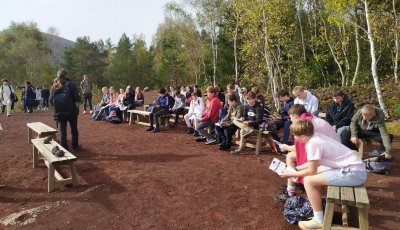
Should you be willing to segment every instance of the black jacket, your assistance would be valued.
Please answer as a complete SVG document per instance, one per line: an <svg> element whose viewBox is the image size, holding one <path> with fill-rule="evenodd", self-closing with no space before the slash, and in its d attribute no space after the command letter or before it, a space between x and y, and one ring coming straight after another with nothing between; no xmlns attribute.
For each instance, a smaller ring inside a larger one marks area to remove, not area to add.
<svg viewBox="0 0 400 230"><path fill-rule="evenodd" d="M329 104L328 103L326 114L326 121L331 125L336 125L336 129L337 129L344 126L349 126L351 122L351 119L353 115L355 110L354 105L349 98L345 95L344 98L342 105L340 105L334 102L334 101Z"/></svg>
<svg viewBox="0 0 400 230"><path fill-rule="evenodd" d="M244 117L246 121L249 121L249 126L251 126L257 129L260 123L262 122L263 118L263 108L258 101L253 106L247 105L245 106L244 111Z"/></svg>
<svg viewBox="0 0 400 230"><path fill-rule="evenodd" d="M62 85L64 85L70 89L68 90L72 93L71 94L73 104L72 109L74 110L70 112L78 112L75 114L78 114L79 113L78 108L75 103L81 101L81 98L79 94L78 88L67 78L62 78L61 81ZM52 106L53 104L53 99L55 91L53 87L50 92L50 96L49 101Z"/></svg>

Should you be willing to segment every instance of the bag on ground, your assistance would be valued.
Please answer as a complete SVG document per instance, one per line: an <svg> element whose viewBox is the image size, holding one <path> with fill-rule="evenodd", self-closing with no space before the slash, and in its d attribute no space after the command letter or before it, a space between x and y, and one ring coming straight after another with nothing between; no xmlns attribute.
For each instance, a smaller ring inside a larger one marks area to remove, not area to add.
<svg viewBox="0 0 400 230"><path fill-rule="evenodd" d="M308 199L300 196L290 196L286 201L284 207L284 216L287 221L291 224L295 224L299 222L300 221L304 221L309 219L313 217L313 211L310 203Z"/></svg>

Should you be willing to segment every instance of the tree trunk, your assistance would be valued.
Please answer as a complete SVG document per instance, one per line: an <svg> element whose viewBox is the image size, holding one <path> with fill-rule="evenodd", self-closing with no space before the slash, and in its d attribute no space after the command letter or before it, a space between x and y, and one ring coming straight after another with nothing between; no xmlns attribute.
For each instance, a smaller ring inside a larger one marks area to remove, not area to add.
<svg viewBox="0 0 400 230"><path fill-rule="evenodd" d="M375 43L374 43L372 30L369 19L369 12L367 0L364 0L365 12L367 27L368 31L367 31L369 43L370 43L371 63L371 69L374 83L377 95L378 100L380 107L383 111L386 117L388 117L388 113L387 113L382 94L380 87L379 80L377 73L377 61L375 51Z"/></svg>
<svg viewBox="0 0 400 230"><path fill-rule="evenodd" d="M297 13L296 13L298 20L300 28L301 37L303 52L303 58L305 64L306 62L306 52L304 38L302 23L301 19L300 10L302 8L301 5L301 0L298 7L296 7L297 9Z"/></svg>
<svg viewBox="0 0 400 230"><path fill-rule="evenodd" d="M395 37L394 36L395 46L395 52L394 69L395 83L398 84L398 63L399 49L398 32L398 24L396 11L395 4L395 0L392 0L393 8L394 19L395 25L394 31Z"/></svg>
<svg viewBox="0 0 400 230"><path fill-rule="evenodd" d="M355 34L356 47L357 57L357 61L355 70L352 82L352 86L354 86L356 82L356 81L359 71L361 60L361 51L359 38L358 27L358 21L357 8L356 6L355 13L355 26L354 24Z"/></svg>
<svg viewBox="0 0 400 230"><path fill-rule="evenodd" d="M329 41L328 34L327 30L328 30L325 20L322 17L324 16L321 16L321 19L325 27L324 32L324 37L332 55L334 59L334 60L337 65L339 69L339 71L341 75L341 83L343 87L345 84L345 75L342 68L341 64L340 64L338 59L334 51L332 46Z"/></svg>
<svg viewBox="0 0 400 230"><path fill-rule="evenodd" d="M213 68L213 75L212 80L214 88L216 85L216 67L217 53L217 49L215 41L214 34L212 34L211 37L212 48Z"/></svg>
<svg viewBox="0 0 400 230"><path fill-rule="evenodd" d="M238 33L239 19L239 15L235 15L237 16L236 18L236 22L234 36L234 54L235 70L235 83L238 84L238 68L237 51L237 37Z"/></svg>

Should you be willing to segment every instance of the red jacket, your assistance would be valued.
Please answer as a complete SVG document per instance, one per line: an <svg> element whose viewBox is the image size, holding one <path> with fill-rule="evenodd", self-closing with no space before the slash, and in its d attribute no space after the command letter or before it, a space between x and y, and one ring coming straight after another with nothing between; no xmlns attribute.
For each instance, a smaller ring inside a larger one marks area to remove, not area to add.
<svg viewBox="0 0 400 230"><path fill-rule="evenodd" d="M218 117L219 111L222 107L221 102L216 95L210 100L210 105L208 109L203 113L201 117L203 120L207 120L211 119L211 121L215 123L218 121Z"/></svg>
<svg viewBox="0 0 400 230"><path fill-rule="evenodd" d="M306 143L301 143L296 140L294 140L296 152L296 162L298 166L303 164L306 163L307 163L308 159L307 160L307 155L305 147ZM313 117L314 116L310 113L304 113L300 115L300 117L301 119L310 120L310 122ZM303 183L303 177L299 177L297 180L298 183Z"/></svg>

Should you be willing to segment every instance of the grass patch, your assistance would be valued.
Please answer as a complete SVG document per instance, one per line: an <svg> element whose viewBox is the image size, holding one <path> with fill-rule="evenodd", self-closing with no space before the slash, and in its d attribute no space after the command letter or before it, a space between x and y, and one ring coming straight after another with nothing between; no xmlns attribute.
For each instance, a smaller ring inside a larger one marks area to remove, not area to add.
<svg viewBox="0 0 400 230"><path fill-rule="evenodd" d="M396 120L398 121L388 122L387 121L386 126L389 132L390 133L396 136L400 136L400 120Z"/></svg>

